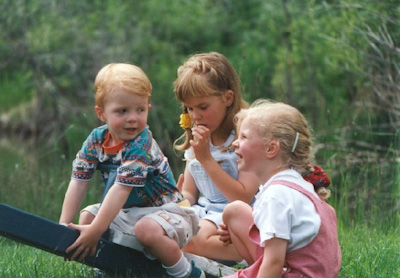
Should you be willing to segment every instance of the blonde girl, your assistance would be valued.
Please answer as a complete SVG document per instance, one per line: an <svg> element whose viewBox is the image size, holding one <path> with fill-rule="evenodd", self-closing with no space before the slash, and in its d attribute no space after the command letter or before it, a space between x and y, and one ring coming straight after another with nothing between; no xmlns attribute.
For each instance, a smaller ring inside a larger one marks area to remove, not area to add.
<svg viewBox="0 0 400 278"><path fill-rule="evenodd" d="M262 100L252 105L250 109L241 111L237 116L239 130L238 139L233 143L238 159L238 170L254 173L262 186L257 194L253 208L241 201L234 202L226 207L223 214L223 219L229 233L220 238L227 244L232 243L240 255L251 265L247 268L239 271L230 277L285 277L289 278L312 277L334 278L338 276L341 260L341 254L338 240L336 215L334 209L326 203L325 199L329 196L327 177L321 174L321 169L311 165L312 144L310 131L307 121L299 111L290 105ZM314 184L308 183L301 175L305 173L305 178L311 178Z"/></svg>
<svg viewBox="0 0 400 278"><path fill-rule="evenodd" d="M246 203L251 203L258 188L258 182L254 174L238 171L236 155L230 147L236 136L233 120L236 113L249 105L242 99L239 78L231 64L222 54L216 52L196 54L191 56L177 71L178 76L174 84L176 97L182 104L184 112L181 116L181 126L185 131L181 138L175 142L174 147L178 150L185 151L184 155L186 162L185 170L178 183L184 196L196 210L200 217L200 232L182 249L186 252L214 259L219 259L241 261L241 258L232 246L224 246L216 232L222 220L222 211L229 202L240 200Z"/></svg>

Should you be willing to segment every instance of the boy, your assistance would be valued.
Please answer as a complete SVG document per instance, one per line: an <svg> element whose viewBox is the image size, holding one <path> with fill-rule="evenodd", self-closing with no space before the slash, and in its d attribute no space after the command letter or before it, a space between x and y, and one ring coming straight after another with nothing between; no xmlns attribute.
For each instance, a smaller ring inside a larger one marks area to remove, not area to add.
<svg viewBox="0 0 400 278"><path fill-rule="evenodd" d="M101 69L95 80L96 103L95 110L98 117L105 125L94 129L86 140L73 163L73 171L71 180L66 193L59 222L80 231L80 237L65 251L73 253L71 260L78 259L82 261L87 255L94 256L97 244L102 234L109 228L111 240L116 243L142 251L148 258L160 260L168 275L175 277L205 277L204 272L189 262L180 250L198 230L198 219L192 209L178 205L185 200L176 187L168 161L155 141L147 124L148 113L151 107L150 100L152 88L150 81L143 71L135 65L118 63L107 65ZM97 168L101 170L106 187L102 203L89 206L80 213L79 225L72 224L87 191L89 181Z"/></svg>

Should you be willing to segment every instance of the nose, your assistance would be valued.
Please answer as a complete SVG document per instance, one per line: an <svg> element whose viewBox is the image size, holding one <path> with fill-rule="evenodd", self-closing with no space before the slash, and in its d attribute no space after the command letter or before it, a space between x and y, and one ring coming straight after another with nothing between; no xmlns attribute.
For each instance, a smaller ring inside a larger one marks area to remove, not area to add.
<svg viewBox="0 0 400 278"><path fill-rule="evenodd" d="M191 114L191 118L195 121L199 120L201 118L201 114L199 112L195 111L194 110Z"/></svg>
<svg viewBox="0 0 400 278"><path fill-rule="evenodd" d="M136 114L137 113L132 112L128 114L127 121L130 122L136 122L137 119Z"/></svg>
<svg viewBox="0 0 400 278"><path fill-rule="evenodd" d="M232 146L235 148L238 148L239 142L238 143L239 139L237 139L232 142Z"/></svg>

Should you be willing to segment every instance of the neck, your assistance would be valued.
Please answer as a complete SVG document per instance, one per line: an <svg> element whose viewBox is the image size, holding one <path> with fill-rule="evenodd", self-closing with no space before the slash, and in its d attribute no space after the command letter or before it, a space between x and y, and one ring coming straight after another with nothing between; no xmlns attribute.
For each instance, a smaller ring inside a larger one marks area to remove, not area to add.
<svg viewBox="0 0 400 278"><path fill-rule="evenodd" d="M262 185L266 183L271 177L280 172L286 170L290 168L283 166L279 166L281 167L276 167L272 169L266 171L259 175L259 180Z"/></svg>

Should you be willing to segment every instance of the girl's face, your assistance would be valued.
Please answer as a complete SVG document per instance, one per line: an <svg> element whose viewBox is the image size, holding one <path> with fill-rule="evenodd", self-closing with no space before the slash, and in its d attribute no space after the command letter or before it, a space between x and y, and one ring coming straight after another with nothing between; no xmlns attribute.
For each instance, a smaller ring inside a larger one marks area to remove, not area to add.
<svg viewBox="0 0 400 278"><path fill-rule="evenodd" d="M141 96L126 92L122 90L119 90L114 92L107 98L103 108L96 106L95 109L99 119L107 124L111 135L111 140L110 144L115 145L124 141L128 141L133 139L143 131L147 124L148 113L151 107L149 103L149 97L145 96Z"/></svg>
<svg viewBox="0 0 400 278"><path fill-rule="evenodd" d="M245 118L241 123L239 132L238 139L233 142L233 146L235 147L235 153L237 154L238 158L237 162L239 171L249 172L253 172L260 178L265 170L265 163L267 160L265 143L264 139L261 138L257 129L257 125L251 122L251 119Z"/></svg>
<svg viewBox="0 0 400 278"><path fill-rule="evenodd" d="M187 107L188 112L192 120L197 126L202 125L208 128L211 134L220 126L224 119L228 108L233 102L233 93L229 90L224 97L215 96L195 97L190 97L184 102L184 106Z"/></svg>

